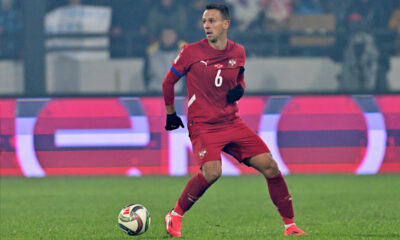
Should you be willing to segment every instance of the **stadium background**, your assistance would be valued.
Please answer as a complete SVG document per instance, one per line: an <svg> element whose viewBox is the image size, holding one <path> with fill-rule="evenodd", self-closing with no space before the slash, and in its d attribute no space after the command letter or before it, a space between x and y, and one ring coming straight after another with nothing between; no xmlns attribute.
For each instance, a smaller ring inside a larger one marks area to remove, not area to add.
<svg viewBox="0 0 400 240"><path fill-rule="evenodd" d="M166 239L164 216L171 209L192 173L199 170L193 159L186 128L168 132L164 131L165 112L160 87L163 76L183 43L196 41L204 36L198 25L206 0L0 0L0 239L131 239L117 226L117 216L122 207L132 203L141 203L149 210L152 218L150 230L137 239ZM241 117L266 141L285 176L294 204L296 223L309 234L306 239L337 239L400 239L399 221L400 217L400 97L400 0L214 0L230 3L232 12L232 24L228 37L246 46L247 54L245 78L247 85L245 96L239 101ZM278 213L269 198L266 183L261 175L223 155L223 172L225 176L215 183L185 216L182 232L186 239L274 239L286 239ZM177 85L176 111L185 119L186 103L184 85Z"/></svg>
<svg viewBox="0 0 400 240"><path fill-rule="evenodd" d="M185 175L197 171L186 129L170 132L163 131L165 111L157 77L165 73L181 44L202 39L200 19L206 1L104 0L37 0L33 1L3 0L0 21L0 176L105 175ZM346 0L324 1L300 0L273 0L247 1L225 0L232 8L232 24L229 37L245 46L247 51L246 78L247 88L245 97L239 102L241 117L266 141L284 173L350 173L367 174L400 172L400 59L399 55L400 3L396 0ZM253 171L223 155L223 174L228 175L253 174ZM181 86L176 90L178 114L185 116L185 89ZM166 28L177 34L170 45L163 44L162 33Z"/></svg>

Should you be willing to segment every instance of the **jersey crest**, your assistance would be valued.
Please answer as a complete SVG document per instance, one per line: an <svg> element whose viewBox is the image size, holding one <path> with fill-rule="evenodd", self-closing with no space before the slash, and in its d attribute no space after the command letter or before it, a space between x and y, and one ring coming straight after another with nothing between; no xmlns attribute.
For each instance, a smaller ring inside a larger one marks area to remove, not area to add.
<svg viewBox="0 0 400 240"><path fill-rule="evenodd" d="M229 62L230 67L235 67L237 63L236 59L230 59Z"/></svg>

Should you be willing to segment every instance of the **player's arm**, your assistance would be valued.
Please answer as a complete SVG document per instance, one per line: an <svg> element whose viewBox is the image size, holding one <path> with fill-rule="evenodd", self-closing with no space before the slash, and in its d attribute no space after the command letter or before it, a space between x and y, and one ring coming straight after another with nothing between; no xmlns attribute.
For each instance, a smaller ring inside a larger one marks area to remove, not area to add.
<svg viewBox="0 0 400 240"><path fill-rule="evenodd" d="M175 107L173 104L171 105L167 105L165 106L167 114L172 114L176 112Z"/></svg>
<svg viewBox="0 0 400 240"><path fill-rule="evenodd" d="M185 128L181 119L176 113L174 103L174 96L175 98L174 90L174 86L181 76L177 74L174 72L172 66L171 68L167 73L165 77L162 85L165 104L167 115L166 124L165 129L169 131L172 130L176 129L180 127Z"/></svg>
<svg viewBox="0 0 400 240"><path fill-rule="evenodd" d="M245 87L244 76L244 67L241 67L239 71L238 77L237 80L237 85L233 88L228 91L227 98L228 103L232 104L233 103L240 99L243 96Z"/></svg>

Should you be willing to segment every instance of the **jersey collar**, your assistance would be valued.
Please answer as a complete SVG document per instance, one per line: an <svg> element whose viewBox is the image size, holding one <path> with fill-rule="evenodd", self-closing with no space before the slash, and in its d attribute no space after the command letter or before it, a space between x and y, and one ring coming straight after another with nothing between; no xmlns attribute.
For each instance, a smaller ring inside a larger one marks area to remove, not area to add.
<svg viewBox="0 0 400 240"><path fill-rule="evenodd" d="M232 47L233 43L232 41L228 39L227 45L225 49L221 50L216 49L209 45L207 38L204 38L202 41L205 46L206 44L206 48L210 51L217 54L224 54L229 51Z"/></svg>

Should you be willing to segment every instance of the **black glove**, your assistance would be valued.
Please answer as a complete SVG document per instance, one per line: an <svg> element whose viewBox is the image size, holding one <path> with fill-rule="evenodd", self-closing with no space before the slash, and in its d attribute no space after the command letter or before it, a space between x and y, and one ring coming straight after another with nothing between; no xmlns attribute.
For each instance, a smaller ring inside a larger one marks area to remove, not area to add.
<svg viewBox="0 0 400 240"><path fill-rule="evenodd" d="M230 89L227 94L227 99L228 103L232 104L233 103L238 100L243 96L244 92L244 91L243 87L239 84L234 88Z"/></svg>
<svg viewBox="0 0 400 240"><path fill-rule="evenodd" d="M174 130L180 127L184 128L184 125L180 117L176 113L171 114L167 114L166 124L165 128L167 131Z"/></svg>

